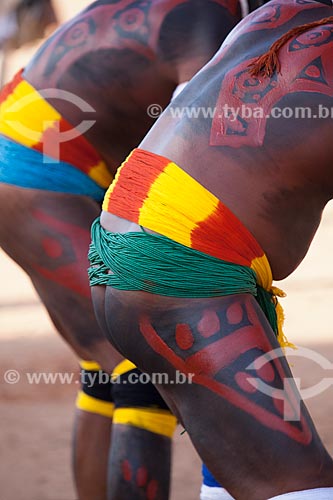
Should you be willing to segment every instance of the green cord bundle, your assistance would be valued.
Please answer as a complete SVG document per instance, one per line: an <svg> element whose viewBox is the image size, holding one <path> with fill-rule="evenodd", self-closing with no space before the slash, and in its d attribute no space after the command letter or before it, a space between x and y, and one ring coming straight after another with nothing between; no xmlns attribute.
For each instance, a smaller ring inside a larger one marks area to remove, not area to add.
<svg viewBox="0 0 333 500"><path fill-rule="evenodd" d="M247 293L254 295L276 334L277 332L277 320L274 301L271 294L258 285L256 281L256 274L251 268L224 261L184 246L166 237L145 232L115 233L104 230L98 219L93 222L91 231L92 241L88 255L91 265L88 271L91 286L100 285L106 285L121 290L138 290L171 297L196 298L205 298Z"/></svg>

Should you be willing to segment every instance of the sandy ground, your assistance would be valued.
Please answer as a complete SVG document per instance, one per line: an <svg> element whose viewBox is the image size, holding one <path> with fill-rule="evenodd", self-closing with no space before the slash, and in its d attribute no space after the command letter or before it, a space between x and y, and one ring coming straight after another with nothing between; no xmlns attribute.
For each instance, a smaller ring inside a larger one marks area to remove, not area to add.
<svg viewBox="0 0 333 500"><path fill-rule="evenodd" d="M1 278L0 299L0 466L0 500L76 500L70 469L70 445L73 416L73 403L77 389L76 381L66 384L28 384L27 374L34 372L49 372L78 373L75 357L56 333L25 274L0 251L0 274ZM301 379L301 389L311 388L325 379L329 388L306 401L323 440L331 453L333 453L333 438L331 418L333 411L333 389L330 383L333 378L333 340L331 322L331 309L333 305L333 268L331 262L333 251L333 204L327 209L311 250L305 260L292 277L279 284L289 295L283 300L286 316L286 331L290 340L324 355L327 366L304 357L291 359L295 375ZM174 444L172 500L197 500L200 484L200 463L186 435L182 436L177 431ZM35 45L13 53L7 68L8 74L13 74L34 51ZM57 0L56 5L60 19L65 19L90 1L72 2ZM7 370L16 370L20 378L16 384L5 383L4 376Z"/></svg>

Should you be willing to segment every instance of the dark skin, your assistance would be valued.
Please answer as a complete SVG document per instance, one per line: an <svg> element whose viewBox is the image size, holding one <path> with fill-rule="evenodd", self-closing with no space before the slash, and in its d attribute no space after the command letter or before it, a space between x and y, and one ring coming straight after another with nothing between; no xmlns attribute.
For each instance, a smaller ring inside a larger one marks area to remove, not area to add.
<svg viewBox="0 0 333 500"><path fill-rule="evenodd" d="M331 108L333 104L332 24L315 28L289 40L279 52L282 73L275 71L271 77L251 77L248 70L249 64L268 50L272 43L293 27L331 16L332 8L314 1L281 0L270 3L246 18L232 33L213 60L196 76L183 93L161 118L141 144L141 148L167 157L176 163L226 204L252 233L267 255L271 265L274 279L281 279L291 274L305 256L319 223L323 209L333 195L332 158L332 119L265 118L273 106L292 108L310 106L314 115L319 104ZM193 385L170 385L160 388L165 398L172 403L202 458L214 475L237 500L261 500L292 491L333 486L333 463L321 442L306 408L301 404L299 422L282 419L281 403L274 392L269 396L247 385L244 379L245 368L260 356L279 346L272 330L254 298L246 295L207 299L175 299L139 292L124 292L97 286L93 291L97 313L108 329L109 337L121 352L132 359L140 369L150 372L166 371L174 379L176 369L194 374ZM213 119L173 118L171 107L214 107L251 105L265 109L263 117L255 120L238 116L235 123L216 113ZM279 389L291 374L284 358L269 361L266 373L257 371L255 375ZM127 232L141 229L104 211L100 222L109 231ZM290 414L297 412L297 390L291 387L287 397ZM177 331L185 328L191 345L184 347L177 342ZM121 325L124 334L120 336L115 325ZM238 454L239 442L245 452Z"/></svg>
<svg viewBox="0 0 333 500"><path fill-rule="evenodd" d="M85 136L101 155L112 175L129 151L140 142L155 121L147 115L147 106L157 103L163 108L168 104L177 85L191 78L214 54L227 34L240 19L240 9L237 1L211 0L155 0L137 1L127 0L111 1L99 0L58 30L40 49L24 71L24 78L37 89L65 90L83 99L95 109L95 113L84 113L74 104L54 98L49 102L74 126L80 124L82 120L96 120L95 125L86 132ZM87 197L21 188L0 183L0 245L30 276L57 329L81 359L97 361L108 374L122 358L105 338L94 317L86 274L88 245L90 240L90 225L100 212L99 204ZM74 443L74 467L78 492L80 500L105 500L107 449L104 442L109 442L111 419L78 410ZM160 477L155 477L160 483L170 480L165 475L165 468L161 467ZM131 484L123 498L136 498ZM104 429L103 433L91 429L97 425ZM113 477L113 486L122 478ZM161 436L161 446L165 449L165 439Z"/></svg>
<svg viewBox="0 0 333 500"><path fill-rule="evenodd" d="M175 88L179 83L189 80L209 59L239 19L239 8L236 0L228 5L222 0L204 2L195 0L133 1L121 0L117 2L97 2L68 24L66 29L56 33L35 57L25 71L25 77L36 89L55 88L69 91L85 100L97 111L92 116L98 123L84 134L107 162L112 174L130 150L138 144L154 123L154 119L148 116L146 110L151 103L158 103L163 109L168 104ZM82 114L76 106L71 107L68 102L56 100L55 106L68 121L75 124L81 122ZM83 118L89 119L86 113Z"/></svg>
<svg viewBox="0 0 333 500"><path fill-rule="evenodd" d="M110 500L116 499L135 498L139 500L152 500L156 498L163 500L168 500L169 496L170 482L170 472L171 458L170 439L135 427L130 427L122 424L118 424L113 426L112 440L113 444L110 456L110 471L116 471L120 479L117 483L110 496ZM162 475L160 470L162 466L164 470Z"/></svg>
<svg viewBox="0 0 333 500"><path fill-rule="evenodd" d="M90 293L85 273L87 265L87 249L90 237L86 221L95 219L99 209L97 203L86 197L59 194L34 190L29 190L0 184L1 226L0 233L2 247L29 275L56 328L81 359L98 359L100 364L106 370L112 370L115 364L123 359L106 340L98 326L91 305ZM74 472L79 498L83 500L105 500L107 496L107 465L112 419L77 409L75 420L73 455Z"/></svg>
<svg viewBox="0 0 333 500"><path fill-rule="evenodd" d="M212 299L177 299L155 296L134 292L123 292L108 288L105 294L106 318L110 340L124 353L131 355L141 369L150 373L167 373L170 380L176 380L176 370L192 376L192 384L170 384L159 387L160 392L181 421L202 458L219 482L237 499L264 500L283 493L317 487L332 486L333 476L332 461L323 446L304 404L300 408L300 421L284 421L283 416L284 408L279 397L265 395L246 382L248 376L259 378L278 390L283 390L283 379L293 377L284 357L267 363L265 371L255 370L249 372L246 368L260 356L279 346L267 321L254 298L244 295ZM297 389L290 383L286 390L287 416L293 417L298 410ZM185 325L193 337L193 345L186 349L177 343L177 331ZM103 291L96 288L94 292L96 303ZM124 335L117 335L119 324ZM244 453L237 453L241 442Z"/></svg>

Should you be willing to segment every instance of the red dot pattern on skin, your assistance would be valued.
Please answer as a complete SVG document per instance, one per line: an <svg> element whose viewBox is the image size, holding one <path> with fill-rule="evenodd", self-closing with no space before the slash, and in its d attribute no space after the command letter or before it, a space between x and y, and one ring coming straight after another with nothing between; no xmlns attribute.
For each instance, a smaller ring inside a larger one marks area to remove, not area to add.
<svg viewBox="0 0 333 500"><path fill-rule="evenodd" d="M246 392L250 394L254 393L258 390L257 389L255 381L248 382L248 378L252 378L251 377L248 373L243 372L239 372L235 374L235 378L236 382L241 389Z"/></svg>
<svg viewBox="0 0 333 500"><path fill-rule="evenodd" d="M243 311L241 305L237 303L236 303L229 306L226 313L229 324L234 325L241 323L241 322L243 318Z"/></svg>
<svg viewBox="0 0 333 500"><path fill-rule="evenodd" d="M190 349L194 343L194 340L192 332L188 324L178 324L176 327L176 332L175 334L177 346L183 350L185 350Z"/></svg>
<svg viewBox="0 0 333 500"><path fill-rule="evenodd" d="M124 460L121 465L123 478L128 482L131 481L132 473L131 466L128 460Z"/></svg>
<svg viewBox="0 0 333 500"><path fill-rule="evenodd" d="M213 335L219 331L220 329L220 321L217 314L213 311L209 310L204 310L202 317L199 322L197 328L198 331L202 337L207 338Z"/></svg>
<svg viewBox="0 0 333 500"><path fill-rule="evenodd" d="M56 239L47 237L42 239L42 245L43 249L48 256L52 258L59 258L62 254L63 250L61 245Z"/></svg>
<svg viewBox="0 0 333 500"><path fill-rule="evenodd" d="M158 482L155 480L150 480L147 487L147 500L156 500L157 496L158 488Z"/></svg>
<svg viewBox="0 0 333 500"><path fill-rule="evenodd" d="M148 473L146 468L142 466L137 470L136 478L136 482L138 486L139 487L143 487L146 485L148 478Z"/></svg>
<svg viewBox="0 0 333 500"><path fill-rule="evenodd" d="M142 314L139 319L140 332L153 350L159 355L170 363L178 370L185 374L194 373L193 382L211 391L257 420L262 426L282 433L289 438L303 445L309 445L313 438L311 430L304 412L300 412L300 421L297 425L284 421L277 412L266 408L262 403L262 398L251 398L230 384L222 383L215 377L222 368L230 366L243 354L255 349L268 353L273 349L270 339L261 323L253 304L251 297L246 296L243 301L244 319L248 319L249 325L238 329L224 338L219 339L205 346L200 351L188 356L185 360L175 353L159 334L152 325L151 318L147 315ZM274 368L279 378L284 380L286 374L280 359L274 359ZM206 363L207 358L210 362L207 367ZM297 400L293 406L297 409Z"/></svg>
<svg viewBox="0 0 333 500"><path fill-rule="evenodd" d="M273 368L270 362L266 362L263 366L259 367L255 366L258 364L255 360L254 365L254 366L256 370L259 377L264 381L268 383L273 382L273 381L275 377L275 373Z"/></svg>
<svg viewBox="0 0 333 500"><path fill-rule="evenodd" d="M320 76L320 71L318 67L314 65L312 65L308 67L305 72L307 76L315 78L319 78Z"/></svg>
<svg viewBox="0 0 333 500"><path fill-rule="evenodd" d="M33 211L33 217L45 226L61 235L61 242L63 239L63 247L61 257L64 257L64 262L60 262L56 269L50 269L47 267L35 264L33 269L45 278L79 294L80 296L87 297L91 300L91 293L86 272L83 272L88 265L87 254L87 250L90 240L89 231L71 223L64 222L37 209ZM52 247L55 239L47 237L45 237L50 240L46 247L49 247L52 240ZM66 258L66 247L70 247L70 256ZM54 256L56 250L52 250Z"/></svg>

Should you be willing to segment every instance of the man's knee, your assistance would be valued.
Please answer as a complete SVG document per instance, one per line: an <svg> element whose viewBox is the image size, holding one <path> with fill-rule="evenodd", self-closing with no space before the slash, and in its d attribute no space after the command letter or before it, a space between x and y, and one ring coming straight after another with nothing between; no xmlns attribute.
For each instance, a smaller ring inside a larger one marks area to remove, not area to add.
<svg viewBox="0 0 333 500"><path fill-rule="evenodd" d="M116 367L113 373L113 395L115 407L114 418L113 422L116 424L122 424L131 426L146 430L150 432L171 438L174 432L177 422L176 418L172 414L161 396L152 383L147 381L147 376L138 370L133 363L125 360Z"/></svg>
<svg viewBox="0 0 333 500"><path fill-rule="evenodd" d="M110 375L103 371L98 363L91 361L80 361L81 371L81 389L78 394L76 401L76 407L81 410L90 413L92 413L111 418L113 417L114 410L114 406L112 394L112 388L110 382Z"/></svg>

